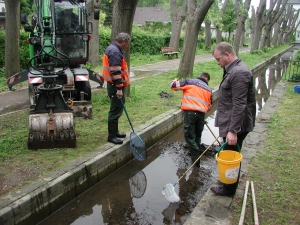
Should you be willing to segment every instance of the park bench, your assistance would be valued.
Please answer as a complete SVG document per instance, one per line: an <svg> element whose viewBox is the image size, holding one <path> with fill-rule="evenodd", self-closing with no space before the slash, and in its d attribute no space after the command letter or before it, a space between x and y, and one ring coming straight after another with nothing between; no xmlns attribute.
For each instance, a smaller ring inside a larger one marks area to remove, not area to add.
<svg viewBox="0 0 300 225"><path fill-rule="evenodd" d="M175 57L178 58L178 53L180 52L176 51L175 50L173 47L162 47L161 50L162 55L164 55L168 56L169 59L172 58L173 55L177 56Z"/></svg>

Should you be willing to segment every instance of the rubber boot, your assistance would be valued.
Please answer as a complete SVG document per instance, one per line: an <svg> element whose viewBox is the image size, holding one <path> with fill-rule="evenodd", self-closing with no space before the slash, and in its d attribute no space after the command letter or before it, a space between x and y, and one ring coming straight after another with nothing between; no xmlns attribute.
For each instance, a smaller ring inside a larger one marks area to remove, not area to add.
<svg viewBox="0 0 300 225"><path fill-rule="evenodd" d="M125 138L126 136L126 134L124 133L120 133L118 127L118 123L116 123L116 132L117 130L116 137L119 138Z"/></svg>
<svg viewBox="0 0 300 225"><path fill-rule="evenodd" d="M115 144L121 144L124 142L116 137L117 133L116 124L115 122L108 122L108 142Z"/></svg>
<svg viewBox="0 0 300 225"><path fill-rule="evenodd" d="M192 148L188 148L190 149L191 156L193 163L197 160L200 155L200 152L197 150ZM193 165L196 167L200 167L200 159Z"/></svg>

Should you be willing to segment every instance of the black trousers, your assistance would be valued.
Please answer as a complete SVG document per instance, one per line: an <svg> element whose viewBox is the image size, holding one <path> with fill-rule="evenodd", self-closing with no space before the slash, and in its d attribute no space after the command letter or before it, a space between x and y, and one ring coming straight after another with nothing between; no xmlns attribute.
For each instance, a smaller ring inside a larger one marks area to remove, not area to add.
<svg viewBox="0 0 300 225"><path fill-rule="evenodd" d="M200 154L199 147L201 143L201 138L204 127L205 115L206 114L202 112L192 111L185 111L183 112L184 116L183 128L184 136L185 140L189 147Z"/></svg>
<svg viewBox="0 0 300 225"><path fill-rule="evenodd" d="M238 176L238 178L236 182L232 184L225 184L223 185L231 191L235 193L236 190L238 186L240 176L241 166L241 162L240 164ZM241 150L242 148L243 142L246 137L247 136L249 132L243 132L245 133L238 134L237 137L237 142L240 147ZM240 152L239 151L237 145L235 146L231 145L227 145L222 149L227 150L232 150ZM223 141L226 142L226 137L223 137Z"/></svg>
<svg viewBox="0 0 300 225"><path fill-rule="evenodd" d="M110 109L108 113L108 123L112 122L114 123L118 123L118 120L121 115L122 115L123 111L123 108L120 99L117 98L116 94L117 88L112 84L108 82L107 83L107 92L110 99ZM122 99L124 104L125 104L125 97L124 88L122 89L123 93Z"/></svg>

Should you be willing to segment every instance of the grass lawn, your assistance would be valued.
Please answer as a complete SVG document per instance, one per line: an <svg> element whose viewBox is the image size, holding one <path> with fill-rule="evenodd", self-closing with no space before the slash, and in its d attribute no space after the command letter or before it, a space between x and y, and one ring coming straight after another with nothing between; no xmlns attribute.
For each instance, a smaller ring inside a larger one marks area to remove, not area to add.
<svg viewBox="0 0 300 225"><path fill-rule="evenodd" d="M249 169L249 180L253 180L256 188L256 198L259 214L260 224L300 224L300 211L298 171L300 158L299 148L300 140L299 136L300 108L300 94L293 94L293 86L291 82L288 87L278 112L274 115L269 125L268 136L265 147L255 156ZM73 161L106 143L107 135L107 114L109 107L109 100L106 96L106 89L99 89L92 94L93 109L93 119L87 120L75 120L75 128L77 139L77 149L57 149L33 151L27 149L28 127L28 116L29 110L25 110L0 118L0 168L0 195L4 195L23 186L48 173L55 170L68 163ZM131 96L126 99L126 108L134 126L138 126L155 117L171 109L179 109L182 93L170 90L169 85L170 81L177 76L177 71L171 71L163 74L132 82L130 89ZM219 84L222 74L222 70L215 61L195 64L194 77L204 71L209 72L211 76L210 86L215 87ZM287 45L257 54L244 53L239 55L251 68L288 47ZM231 224L238 224L243 199L235 199L234 203L231 208L232 212ZM120 130L128 133L131 129L125 115L120 118ZM248 197L247 213L244 224L253 224L250 201ZM161 98L160 92L166 92L174 96L171 98ZM130 66L142 65L141 61ZM147 60L144 64L150 64Z"/></svg>
<svg viewBox="0 0 300 225"><path fill-rule="evenodd" d="M254 182L257 210L258 212L259 224L264 225L278 224L287 225L296 225L300 224L300 183L299 179L300 157L300 153L299 148L300 144L300 140L299 136L300 132L300 103L300 94L294 93L294 87L295 83L288 83L285 94L276 113L272 116L271 121L268 125L268 133L264 149L261 149L253 158L248 170L248 176L246 179ZM238 224L241 212L243 199L235 197L231 210L232 215L231 220L231 224ZM252 197L250 187L249 187L244 224L254 224L253 215Z"/></svg>

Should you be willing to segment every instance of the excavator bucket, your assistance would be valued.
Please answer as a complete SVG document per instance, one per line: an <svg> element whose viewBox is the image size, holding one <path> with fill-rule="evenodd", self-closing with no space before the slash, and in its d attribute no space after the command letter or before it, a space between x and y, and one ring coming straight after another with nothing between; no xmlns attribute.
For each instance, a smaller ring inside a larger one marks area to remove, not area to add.
<svg viewBox="0 0 300 225"><path fill-rule="evenodd" d="M71 112L64 112L62 113L45 113L29 115L29 128L28 145L28 149L32 149L36 150L39 149L62 148L76 148L76 137L74 128L73 113Z"/></svg>

